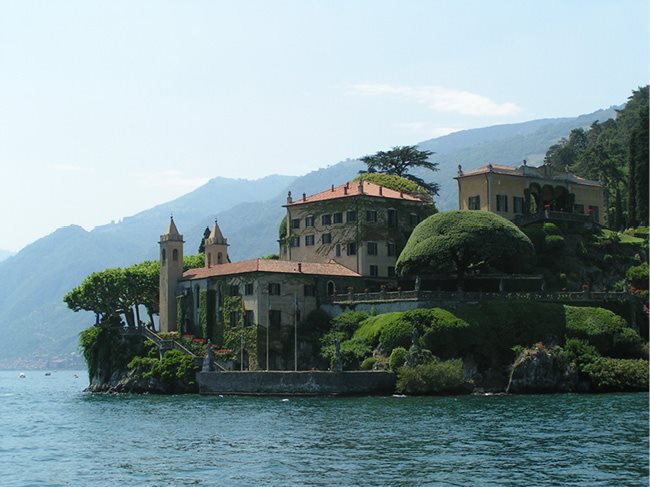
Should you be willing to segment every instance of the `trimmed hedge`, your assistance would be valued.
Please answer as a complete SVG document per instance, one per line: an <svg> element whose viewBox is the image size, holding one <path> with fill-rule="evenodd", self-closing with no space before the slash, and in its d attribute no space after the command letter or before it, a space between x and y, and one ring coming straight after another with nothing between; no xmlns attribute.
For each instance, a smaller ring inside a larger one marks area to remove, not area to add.
<svg viewBox="0 0 650 487"><path fill-rule="evenodd" d="M395 347L408 347L411 345L414 326L403 318L398 318L385 323L380 333L379 343L384 354L390 354Z"/></svg>
<svg viewBox="0 0 650 487"><path fill-rule="evenodd" d="M403 313L399 312L393 312L370 317L361 322L359 327L352 337L368 340L373 347L379 343L379 339L382 329L389 323L395 320L400 319Z"/></svg>
<svg viewBox="0 0 650 487"><path fill-rule="evenodd" d="M412 368L408 367L402 367L398 369L396 388L398 392L403 393L416 395L423 394L432 394L460 392L464 390L464 382L462 359L454 359L446 361L435 361Z"/></svg>
<svg viewBox="0 0 650 487"><path fill-rule="evenodd" d="M648 370L649 364L648 360L638 359L618 359L601 357L584 367L583 371L588 375L590 380L597 391L605 392L614 391L628 391L633 390L644 391L648 391L649 384L648 379Z"/></svg>
<svg viewBox="0 0 650 487"><path fill-rule="evenodd" d="M408 355L408 351L403 347L397 347L393 349L390 355L389 362L390 369L394 371L398 370L399 368L403 366L406 360Z"/></svg>

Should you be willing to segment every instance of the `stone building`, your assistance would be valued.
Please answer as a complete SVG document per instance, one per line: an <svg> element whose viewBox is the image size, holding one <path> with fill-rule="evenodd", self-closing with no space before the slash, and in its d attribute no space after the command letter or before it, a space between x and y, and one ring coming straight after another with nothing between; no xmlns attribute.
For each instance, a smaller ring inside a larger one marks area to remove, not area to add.
<svg viewBox="0 0 650 487"><path fill-rule="evenodd" d="M459 210L478 210L491 211L517 223L525 220L528 215L540 214L544 212L554 212L556 216L571 215L577 219L592 220L601 225L605 225L606 210L605 189L602 183L582 178L570 173L557 171L547 165L538 167L528 166L524 160L524 164L517 168L511 166L491 164L466 172L459 166L458 175L454 178L458 181Z"/></svg>
<svg viewBox="0 0 650 487"><path fill-rule="evenodd" d="M415 226L436 210L434 206L420 197L386 188L367 181L357 181L344 184L310 196L303 194L301 198L293 199L289 192L286 205L286 230L280 242L280 259L290 261L327 262L332 259L365 277L386 279L395 278L395 262Z"/></svg>

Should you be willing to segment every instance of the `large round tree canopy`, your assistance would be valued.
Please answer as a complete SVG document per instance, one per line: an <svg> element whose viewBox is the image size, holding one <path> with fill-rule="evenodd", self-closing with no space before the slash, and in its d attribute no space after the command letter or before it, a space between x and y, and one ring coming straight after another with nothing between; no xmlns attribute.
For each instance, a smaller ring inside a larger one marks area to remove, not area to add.
<svg viewBox="0 0 650 487"><path fill-rule="evenodd" d="M465 272L476 269L491 269L503 272L520 272L526 265L534 252L532 242L515 224L491 212L463 210L438 213L422 221L413 231L397 262L397 270L402 275L410 275L440 273L456 273L460 281Z"/></svg>

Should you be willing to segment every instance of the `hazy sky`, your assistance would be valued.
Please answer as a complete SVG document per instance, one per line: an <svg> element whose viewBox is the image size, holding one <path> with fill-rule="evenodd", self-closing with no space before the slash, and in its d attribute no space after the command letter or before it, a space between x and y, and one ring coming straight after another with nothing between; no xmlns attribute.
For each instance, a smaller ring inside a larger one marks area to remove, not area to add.
<svg viewBox="0 0 650 487"><path fill-rule="evenodd" d="M647 0L453 1L179 1L0 1L0 248L16 250L61 226L76 223L88 228L115 220L186 193L214 176L255 178L274 173L299 175L323 166L397 145L411 144L456 130L546 117L573 116L623 102L635 87L649 83L649 9Z"/></svg>

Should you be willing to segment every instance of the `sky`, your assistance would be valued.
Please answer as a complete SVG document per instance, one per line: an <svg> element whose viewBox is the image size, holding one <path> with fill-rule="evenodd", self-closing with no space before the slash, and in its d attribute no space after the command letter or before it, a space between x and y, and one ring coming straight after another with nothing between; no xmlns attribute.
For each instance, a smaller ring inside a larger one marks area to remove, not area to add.
<svg viewBox="0 0 650 487"><path fill-rule="evenodd" d="M575 116L624 102L634 89L649 82L649 4L648 0L479 1L458 0L386 1L379 0L213 1L0 1L0 249L15 251L62 226L77 224L89 229L130 215L185 194L216 176L253 179L272 174L301 175L315 169L399 145L408 145L459 130L550 117Z"/></svg>

